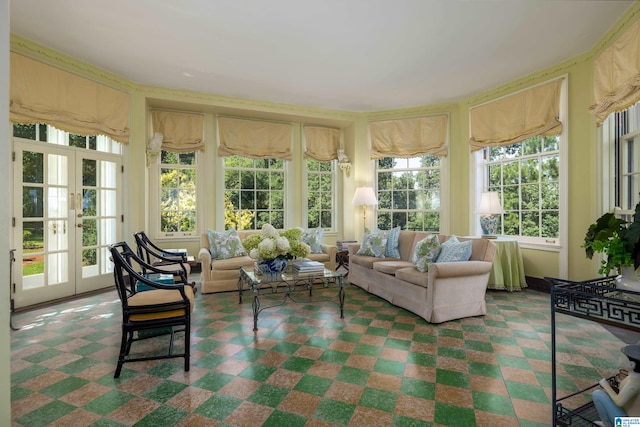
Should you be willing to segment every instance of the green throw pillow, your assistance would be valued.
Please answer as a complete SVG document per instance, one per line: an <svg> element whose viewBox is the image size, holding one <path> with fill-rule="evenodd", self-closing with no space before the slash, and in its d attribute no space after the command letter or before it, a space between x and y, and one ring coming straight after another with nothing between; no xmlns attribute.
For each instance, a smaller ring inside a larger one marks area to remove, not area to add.
<svg viewBox="0 0 640 427"><path fill-rule="evenodd" d="M321 247L323 236L323 228L316 228L314 229L308 229L304 231L300 239L300 241L309 245L311 253L318 254L323 253L322 246Z"/></svg>
<svg viewBox="0 0 640 427"><path fill-rule="evenodd" d="M371 231L365 227L365 231L362 244L356 255L373 256L379 258L385 258L385 253L387 241L387 231L376 229Z"/></svg>
<svg viewBox="0 0 640 427"><path fill-rule="evenodd" d="M231 229L223 232L219 232L211 230L207 230L210 242L212 255L212 259L227 259L242 256L246 256L247 254L235 229Z"/></svg>
<svg viewBox="0 0 640 427"><path fill-rule="evenodd" d="M441 251L436 261L437 263L446 262L457 262L469 260L472 252L472 241L470 240L463 242L459 241L456 236L452 236L447 241L442 244Z"/></svg>
<svg viewBox="0 0 640 427"><path fill-rule="evenodd" d="M436 261L441 250L441 245L437 235L429 234L428 236L416 243L412 256L412 262L420 272L427 272L430 264Z"/></svg>

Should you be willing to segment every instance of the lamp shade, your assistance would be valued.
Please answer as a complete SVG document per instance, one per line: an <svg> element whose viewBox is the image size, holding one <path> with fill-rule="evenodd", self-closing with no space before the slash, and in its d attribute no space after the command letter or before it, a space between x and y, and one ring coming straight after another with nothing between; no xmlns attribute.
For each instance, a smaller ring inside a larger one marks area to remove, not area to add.
<svg viewBox="0 0 640 427"><path fill-rule="evenodd" d="M358 187L355 192L352 202L353 205L377 205L378 203L376 196L372 187Z"/></svg>
<svg viewBox="0 0 640 427"><path fill-rule="evenodd" d="M481 214L499 214L504 213L500 201L498 192L483 192L481 196L480 204L474 213Z"/></svg>

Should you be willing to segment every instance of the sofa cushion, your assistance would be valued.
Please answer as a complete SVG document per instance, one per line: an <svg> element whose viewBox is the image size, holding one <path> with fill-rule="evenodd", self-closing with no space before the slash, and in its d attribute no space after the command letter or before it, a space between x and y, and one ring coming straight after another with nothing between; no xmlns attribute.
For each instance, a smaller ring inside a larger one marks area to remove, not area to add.
<svg viewBox="0 0 640 427"><path fill-rule="evenodd" d="M209 237L210 235L212 250L211 248L212 255L212 259L225 259L243 256L246 256L247 254L235 229L231 229L223 232L220 232L212 230L207 230Z"/></svg>
<svg viewBox="0 0 640 427"><path fill-rule="evenodd" d="M385 257L394 258L400 259L399 244L399 237L401 229L399 226L393 228L387 232L387 241L385 249Z"/></svg>
<svg viewBox="0 0 640 427"><path fill-rule="evenodd" d="M413 265L409 262L400 260L396 260L392 261L381 261L373 263L373 270L388 274L394 275L397 270L403 268L410 267Z"/></svg>
<svg viewBox="0 0 640 427"><path fill-rule="evenodd" d="M242 256L225 259L221 259L213 260L211 265L213 270L232 270L237 271L240 266L253 267L255 260L246 255Z"/></svg>
<svg viewBox="0 0 640 427"><path fill-rule="evenodd" d="M350 255L349 260L350 263L356 264L369 269L372 269L374 264L377 262L380 262L384 259L371 256L357 255Z"/></svg>
<svg viewBox="0 0 640 427"><path fill-rule="evenodd" d="M438 238L438 235L428 235L427 237L416 243L412 256L411 261L421 273L428 271L429 265L436 260L441 250L441 245Z"/></svg>
<svg viewBox="0 0 640 427"><path fill-rule="evenodd" d="M321 243L322 245L323 234L324 230L321 228L316 228L314 229L306 229L300 238L300 241L309 245L312 254L318 254L323 253Z"/></svg>
<svg viewBox="0 0 640 427"><path fill-rule="evenodd" d="M385 254L387 239L387 231L377 229L377 228L372 231L365 228L365 231L362 244L356 255L373 256L379 258L385 258Z"/></svg>
<svg viewBox="0 0 640 427"><path fill-rule="evenodd" d="M426 288L428 284L428 272L420 272L413 266L405 268L399 269L395 272L395 277L400 280L407 282Z"/></svg>
<svg viewBox="0 0 640 427"><path fill-rule="evenodd" d="M463 242L459 241L456 236L451 236L448 240L441 245L441 250L436 261L437 263L446 262L454 262L467 261L470 259L472 251L472 241L468 240Z"/></svg>

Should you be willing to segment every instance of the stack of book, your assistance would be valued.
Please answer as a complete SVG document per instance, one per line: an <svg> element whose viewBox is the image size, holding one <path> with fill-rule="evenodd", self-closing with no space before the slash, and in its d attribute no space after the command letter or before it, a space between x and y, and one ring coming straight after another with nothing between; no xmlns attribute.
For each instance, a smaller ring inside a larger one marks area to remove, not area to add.
<svg viewBox="0 0 640 427"><path fill-rule="evenodd" d="M320 262L308 260L303 261L299 260L293 262L292 271L295 274L301 274L320 273L324 272L324 264Z"/></svg>
<svg viewBox="0 0 640 427"><path fill-rule="evenodd" d="M336 243L336 245L339 251L348 251L349 245L353 244L358 243L357 241L353 240L338 240Z"/></svg>

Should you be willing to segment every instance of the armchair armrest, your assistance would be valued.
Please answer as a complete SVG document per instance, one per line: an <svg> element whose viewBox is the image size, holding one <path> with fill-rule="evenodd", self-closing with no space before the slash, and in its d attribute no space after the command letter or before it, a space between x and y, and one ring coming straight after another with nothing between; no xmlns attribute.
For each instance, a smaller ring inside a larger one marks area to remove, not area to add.
<svg viewBox="0 0 640 427"><path fill-rule="evenodd" d="M198 258L201 264L201 271L203 278L207 280L210 279L211 271L211 254L207 248L201 248L198 254Z"/></svg>
<svg viewBox="0 0 640 427"><path fill-rule="evenodd" d="M356 255L357 251L360 249L361 245L360 243L353 243L355 244L350 244L348 247L350 257L352 255Z"/></svg>
<svg viewBox="0 0 640 427"><path fill-rule="evenodd" d="M333 245L325 244L321 244L322 250L323 252L329 256L329 262L327 266L329 270L335 271L336 267L337 246Z"/></svg>

